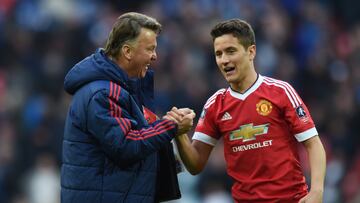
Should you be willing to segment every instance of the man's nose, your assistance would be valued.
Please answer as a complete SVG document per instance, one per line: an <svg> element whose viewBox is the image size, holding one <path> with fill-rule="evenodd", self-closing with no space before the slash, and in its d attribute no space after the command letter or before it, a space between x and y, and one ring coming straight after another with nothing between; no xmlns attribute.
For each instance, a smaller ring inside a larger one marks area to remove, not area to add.
<svg viewBox="0 0 360 203"><path fill-rule="evenodd" d="M158 53L154 52L153 53L151 56L151 60L154 61L157 59L157 54Z"/></svg>
<svg viewBox="0 0 360 203"><path fill-rule="evenodd" d="M222 55L220 59L220 63L225 65L229 63L229 59L225 54L223 55Z"/></svg>

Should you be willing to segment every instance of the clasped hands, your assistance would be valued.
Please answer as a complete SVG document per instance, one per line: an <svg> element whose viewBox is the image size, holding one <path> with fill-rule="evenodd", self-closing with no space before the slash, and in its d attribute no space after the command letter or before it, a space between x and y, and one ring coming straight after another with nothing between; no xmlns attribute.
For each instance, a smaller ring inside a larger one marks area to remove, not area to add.
<svg viewBox="0 0 360 203"><path fill-rule="evenodd" d="M169 110L165 116L163 116L163 119L166 119L171 120L177 123L178 127L178 130L177 135L180 135L186 133L192 128L193 124L193 119L194 119L196 115L194 111L192 109L186 108L181 108L179 109L175 107L173 107L170 112Z"/></svg>

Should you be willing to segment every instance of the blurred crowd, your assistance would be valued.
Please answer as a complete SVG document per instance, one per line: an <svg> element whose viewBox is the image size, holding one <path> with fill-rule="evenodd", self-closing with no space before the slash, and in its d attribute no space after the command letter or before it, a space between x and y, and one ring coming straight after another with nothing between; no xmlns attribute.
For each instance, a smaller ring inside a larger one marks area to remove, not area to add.
<svg viewBox="0 0 360 203"><path fill-rule="evenodd" d="M60 181L61 145L65 117L71 97L63 91L63 80L66 73L73 65L103 45L114 21L121 14L128 11L142 12L158 19L163 24L163 30L158 40L158 60L152 65L156 72L156 101L158 109L157 113L161 116L173 106L193 108L198 116L207 98L220 88L228 86L216 67L211 38L209 33L212 26L218 21L236 17L244 19L251 23L255 31L257 43L256 69L262 74L286 81L293 85L309 108L327 152L327 172L324 197L324 203L360 203L360 96L360 1L337 0L171 0L134 1L128 0L0 0L0 203L59 203ZM226 174L221 142L212 153L208 166L201 175L193 176L186 172L179 174L183 199L174 202L199 203L232 202L230 194L231 180ZM304 149L299 145L305 173L309 182L309 167Z"/></svg>

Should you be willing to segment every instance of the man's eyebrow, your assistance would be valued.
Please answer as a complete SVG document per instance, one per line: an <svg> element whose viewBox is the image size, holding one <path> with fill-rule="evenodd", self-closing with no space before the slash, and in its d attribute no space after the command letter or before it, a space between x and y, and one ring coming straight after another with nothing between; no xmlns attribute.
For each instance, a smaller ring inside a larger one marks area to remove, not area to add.
<svg viewBox="0 0 360 203"><path fill-rule="evenodd" d="M226 47L225 50L233 50L231 49L235 50L237 49L237 48L233 46L228 46L230 47Z"/></svg>

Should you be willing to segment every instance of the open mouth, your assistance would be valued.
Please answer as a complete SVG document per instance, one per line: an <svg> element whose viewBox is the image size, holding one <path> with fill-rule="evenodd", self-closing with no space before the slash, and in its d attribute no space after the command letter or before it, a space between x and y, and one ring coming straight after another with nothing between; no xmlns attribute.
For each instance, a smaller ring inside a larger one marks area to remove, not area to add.
<svg viewBox="0 0 360 203"><path fill-rule="evenodd" d="M235 70L235 67L225 67L224 69L225 73L231 72L231 71Z"/></svg>

